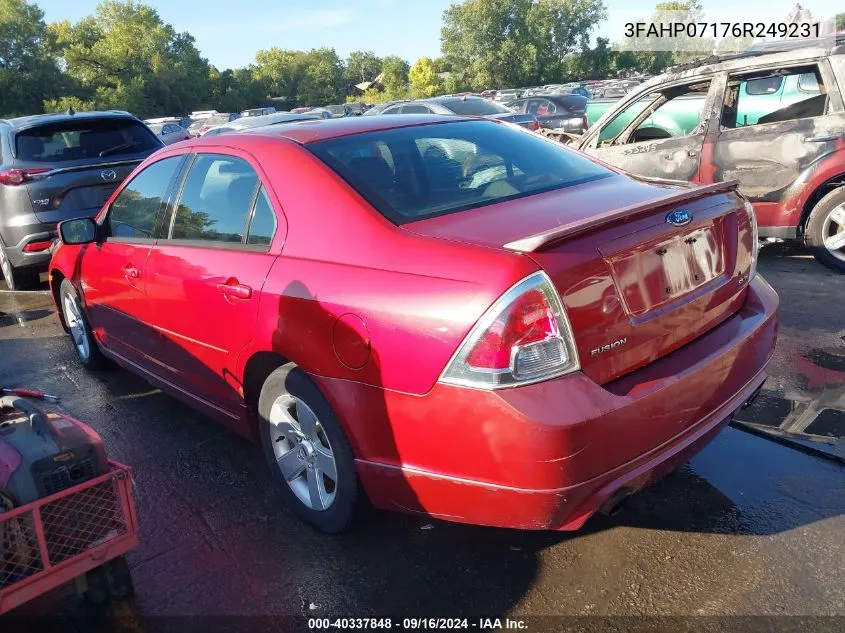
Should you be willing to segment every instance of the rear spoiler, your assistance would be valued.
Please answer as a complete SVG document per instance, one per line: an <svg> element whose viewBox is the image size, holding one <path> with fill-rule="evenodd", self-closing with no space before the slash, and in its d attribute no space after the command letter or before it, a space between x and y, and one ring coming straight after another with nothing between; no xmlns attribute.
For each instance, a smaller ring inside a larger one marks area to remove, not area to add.
<svg viewBox="0 0 845 633"><path fill-rule="evenodd" d="M132 165L138 165L146 158L136 158L134 159L109 161L100 163L91 163L74 165L66 167L59 167L52 169L48 172L36 174L38 179L64 173L69 173L94 169L102 169L121 166Z"/></svg>
<svg viewBox="0 0 845 633"><path fill-rule="evenodd" d="M687 189L677 190L660 197L622 207L567 224L505 244L504 248L519 252L537 252L558 241L596 229L621 219L628 221L663 208L690 201L714 194L735 191L739 184L736 179Z"/></svg>

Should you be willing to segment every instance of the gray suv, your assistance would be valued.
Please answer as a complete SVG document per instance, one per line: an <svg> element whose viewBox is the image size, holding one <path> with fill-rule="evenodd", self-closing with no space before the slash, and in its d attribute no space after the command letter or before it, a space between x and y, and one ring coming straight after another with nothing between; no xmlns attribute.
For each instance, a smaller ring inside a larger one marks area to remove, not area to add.
<svg viewBox="0 0 845 633"><path fill-rule="evenodd" d="M134 167L163 144L142 122L126 112L116 111L38 115L4 120L0 119L0 268L10 290L23 289L39 283L39 273L46 271L57 222L70 218L95 215L111 194Z"/></svg>

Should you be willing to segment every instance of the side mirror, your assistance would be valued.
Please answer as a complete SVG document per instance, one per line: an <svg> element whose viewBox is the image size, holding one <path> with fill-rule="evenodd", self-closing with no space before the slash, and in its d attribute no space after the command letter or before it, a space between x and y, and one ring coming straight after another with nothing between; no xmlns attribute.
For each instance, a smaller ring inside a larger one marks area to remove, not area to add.
<svg viewBox="0 0 845 633"><path fill-rule="evenodd" d="M92 218L84 217L64 221L58 224L58 232L62 242L65 244L84 244L94 242L97 234L97 224Z"/></svg>

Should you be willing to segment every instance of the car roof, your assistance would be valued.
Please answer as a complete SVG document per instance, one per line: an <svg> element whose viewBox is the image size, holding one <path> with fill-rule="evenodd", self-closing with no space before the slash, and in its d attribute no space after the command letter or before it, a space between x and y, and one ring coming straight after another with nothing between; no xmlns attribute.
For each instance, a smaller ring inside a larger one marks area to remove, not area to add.
<svg viewBox="0 0 845 633"><path fill-rule="evenodd" d="M108 111L89 111L70 114L66 113L43 114L18 117L4 120L2 121L14 129L19 130L47 124L90 119L101 119L106 118L139 120L126 111L112 110Z"/></svg>
<svg viewBox="0 0 845 633"><path fill-rule="evenodd" d="M671 67L661 74L637 84L624 96L634 98L664 84L679 80L694 79L725 71L729 72L740 71L754 72L758 69L776 66L791 66L824 58L833 55L845 54L845 46L838 44L838 37L836 47L807 47L781 50L773 52L769 50L763 51L748 51L736 54L702 58L683 64ZM608 84L607 89L613 88Z"/></svg>
<svg viewBox="0 0 845 633"><path fill-rule="evenodd" d="M188 142L193 145L219 145L233 142L238 143L247 137L284 138L303 145L330 139L376 131L432 124L447 124L462 121L478 120L474 117L452 116L448 117L426 114L408 115L394 117L352 117L336 119L318 119L293 122L288 124L249 129L236 135L201 137Z"/></svg>

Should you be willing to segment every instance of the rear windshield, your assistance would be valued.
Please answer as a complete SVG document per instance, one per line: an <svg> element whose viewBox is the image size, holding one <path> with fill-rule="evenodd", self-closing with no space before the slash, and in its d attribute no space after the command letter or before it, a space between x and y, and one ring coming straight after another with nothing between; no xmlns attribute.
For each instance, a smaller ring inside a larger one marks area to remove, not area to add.
<svg viewBox="0 0 845 633"><path fill-rule="evenodd" d="M486 99L478 98L479 99L455 100L456 101L441 102L442 105L458 115L467 115L484 116L505 113L512 113L512 110L504 106Z"/></svg>
<svg viewBox="0 0 845 633"><path fill-rule="evenodd" d="M128 119L81 119L74 121L68 121L41 126L21 131L16 138L16 158L23 161L57 163L87 159L95 159L124 154L133 154L152 151L160 147L160 143L145 125Z"/></svg>
<svg viewBox="0 0 845 633"><path fill-rule="evenodd" d="M489 121L480 120L405 127L340 137L306 145L308 149L333 169L388 219L397 225L566 187L611 176L612 172L556 142L523 130Z"/></svg>

